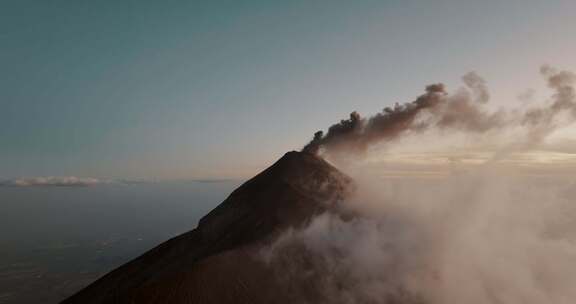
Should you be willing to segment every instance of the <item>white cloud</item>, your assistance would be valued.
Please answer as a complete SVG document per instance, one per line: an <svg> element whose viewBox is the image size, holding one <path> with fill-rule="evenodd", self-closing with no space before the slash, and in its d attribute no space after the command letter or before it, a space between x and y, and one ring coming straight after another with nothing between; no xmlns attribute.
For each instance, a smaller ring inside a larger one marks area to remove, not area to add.
<svg viewBox="0 0 576 304"><path fill-rule="evenodd" d="M78 187L91 186L106 183L111 183L111 180L105 180L96 178L86 177L64 176L49 176L47 177L37 177L19 178L2 181L0 183L1 186L29 187L38 186L49 186L72 187Z"/></svg>

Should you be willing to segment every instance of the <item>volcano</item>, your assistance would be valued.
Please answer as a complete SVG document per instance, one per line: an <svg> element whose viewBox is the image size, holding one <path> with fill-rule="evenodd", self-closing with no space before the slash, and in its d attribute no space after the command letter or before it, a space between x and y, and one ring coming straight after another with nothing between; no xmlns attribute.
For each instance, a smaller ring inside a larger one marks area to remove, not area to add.
<svg viewBox="0 0 576 304"><path fill-rule="evenodd" d="M165 303L293 303L292 296L282 285L277 272L259 258L258 252L286 230L304 226L316 215L326 212L338 212L340 202L351 192L352 180L321 158L311 153L303 152L288 152L274 164L233 191L227 199L201 219L196 228L163 243L131 261L112 271L61 303L66 304L106 304L119 303L156 304Z"/></svg>

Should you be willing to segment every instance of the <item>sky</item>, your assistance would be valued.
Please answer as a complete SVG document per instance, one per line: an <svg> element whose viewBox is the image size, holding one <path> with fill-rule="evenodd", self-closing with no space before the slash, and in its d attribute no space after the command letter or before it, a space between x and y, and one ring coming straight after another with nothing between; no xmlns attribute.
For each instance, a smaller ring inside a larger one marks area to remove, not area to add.
<svg viewBox="0 0 576 304"><path fill-rule="evenodd" d="M500 103L515 102L515 97L529 89L545 85L537 71L542 64L549 64L563 69L576 70L576 21L573 17L576 2L568 0L478 1L437 0L415 1L356 0L230 1L145 1L110 0L86 1L0 0L0 177L53 176L76 176L114 178L225 178L250 177L289 150L300 149L316 131L325 128L354 110L368 115L394 103L413 100L430 83L443 82L451 89L458 88L461 75L474 70L485 79Z"/></svg>

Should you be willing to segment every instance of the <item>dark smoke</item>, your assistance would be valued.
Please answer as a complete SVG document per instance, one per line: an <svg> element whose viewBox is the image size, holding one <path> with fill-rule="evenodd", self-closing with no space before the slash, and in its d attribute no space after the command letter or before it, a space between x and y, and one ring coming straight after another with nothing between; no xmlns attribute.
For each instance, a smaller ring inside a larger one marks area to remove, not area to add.
<svg viewBox="0 0 576 304"><path fill-rule="evenodd" d="M530 136L533 141L540 141L558 127L557 123L555 119L558 115L564 112L568 112L572 120L576 117L576 92L574 86L576 79L576 75L568 71L560 71L548 66L543 66L540 72L547 80L547 84L554 92L550 102L547 106L531 109L526 112L522 120L522 125L530 127Z"/></svg>
<svg viewBox="0 0 576 304"><path fill-rule="evenodd" d="M485 103L489 101L490 97L488 88L484 79L474 72L470 72L462 77L463 82L471 89L474 94L477 101L481 103Z"/></svg>
<svg viewBox="0 0 576 304"><path fill-rule="evenodd" d="M560 71L544 65L541 69L541 74L546 78L548 85L554 92L551 100L541 106L528 109L517 109L510 111L499 110L490 112L485 107L491 97L485 80L472 71L461 78L466 87L453 94L448 94L443 84L433 84L426 87L426 92L413 101L384 108L383 111L369 118L363 118L356 112L352 112L349 118L331 126L326 134L321 131L316 132L313 138L302 150L317 154L323 152L330 154L340 153L361 154L371 146L380 142L392 140L409 131L415 132L428 130L432 128L456 130L473 133L483 133L494 129L520 126L526 130L527 137L525 141L529 143L536 143L541 141L549 134L561 125L557 118L563 113L568 113L572 122L576 116L576 91L574 87L576 75L567 71Z"/></svg>
<svg viewBox="0 0 576 304"><path fill-rule="evenodd" d="M357 112L352 112L349 119L343 120L329 128L325 136L322 131L316 132L312 141L303 148L303 151L314 153L318 153L320 148L342 150L362 151L366 149L371 142L397 137L402 132L411 128L417 128L413 123L416 118L418 113L425 109L435 107L442 102L446 94L445 89L443 84L434 84L426 87L426 93L420 96L414 101L401 105L397 103L392 107L385 107L383 111L368 119L361 118Z"/></svg>

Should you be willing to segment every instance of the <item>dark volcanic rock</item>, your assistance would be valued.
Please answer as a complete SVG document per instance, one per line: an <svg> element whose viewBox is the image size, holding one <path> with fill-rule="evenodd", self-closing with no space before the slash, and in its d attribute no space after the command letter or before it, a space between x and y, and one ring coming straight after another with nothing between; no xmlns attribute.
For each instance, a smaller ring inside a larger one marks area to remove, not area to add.
<svg viewBox="0 0 576 304"><path fill-rule="evenodd" d="M301 226L314 216L327 210L335 210L339 201L343 199L350 187L351 180L319 157L304 152L289 152L270 167L235 190L224 202L201 219L197 228L167 241L132 261L109 273L62 303L67 304L80 303L85 304L134 303L138 304L161 303L290 303L290 297L275 278L276 272L269 269L257 256L258 248L268 243L279 233L288 228Z"/></svg>

